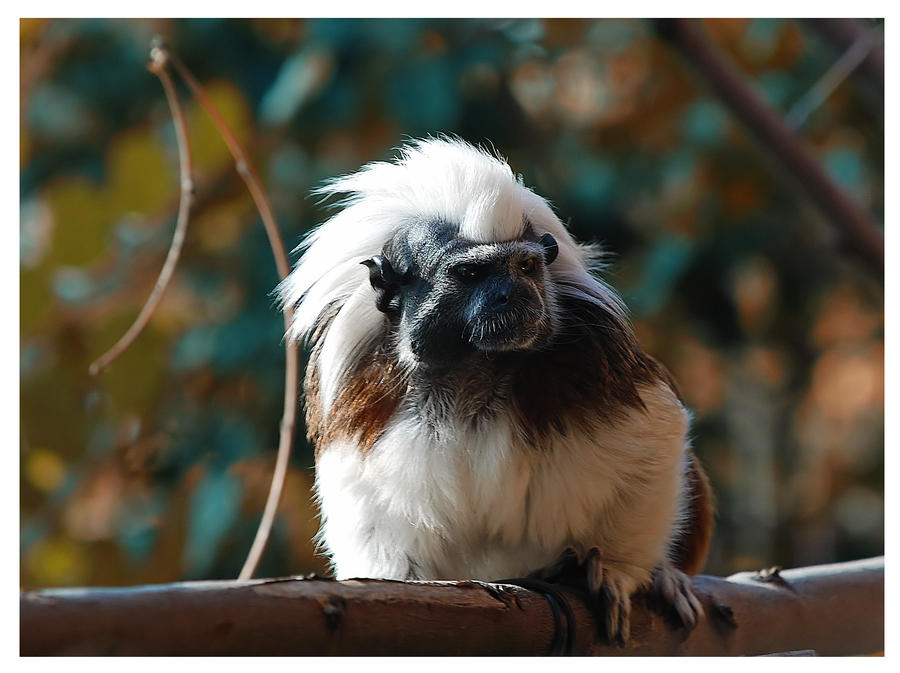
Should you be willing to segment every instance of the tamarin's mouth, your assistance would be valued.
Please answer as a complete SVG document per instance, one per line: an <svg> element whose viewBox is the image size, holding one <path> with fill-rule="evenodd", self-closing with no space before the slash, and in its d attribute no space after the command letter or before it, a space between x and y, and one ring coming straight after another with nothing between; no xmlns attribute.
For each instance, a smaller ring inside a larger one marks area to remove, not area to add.
<svg viewBox="0 0 900 673"><path fill-rule="evenodd" d="M476 349L489 352L517 350L529 348L543 333L543 326L545 322L543 313L533 309L528 310L508 311L486 315L469 326L469 341Z"/></svg>

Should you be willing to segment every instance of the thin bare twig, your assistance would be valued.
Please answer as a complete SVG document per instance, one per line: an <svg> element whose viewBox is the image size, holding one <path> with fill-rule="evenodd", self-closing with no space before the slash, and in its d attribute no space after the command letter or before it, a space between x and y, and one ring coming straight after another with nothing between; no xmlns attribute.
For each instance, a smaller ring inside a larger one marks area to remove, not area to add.
<svg viewBox="0 0 900 673"><path fill-rule="evenodd" d="M859 79L868 85L859 90L864 94L864 99L871 107L874 113L883 119L885 98L884 71L883 23L877 27L882 37L867 53L860 66L855 72ZM803 24L814 31L840 54L844 52L864 33L872 28L869 22L853 18L809 18L802 20Z"/></svg>
<svg viewBox="0 0 900 673"><path fill-rule="evenodd" d="M278 271L279 278L284 279L290 271L289 261L279 231L274 214L262 184L249 159L246 151L214 103L193 75L174 53L167 52L170 60L197 100L211 118L226 144L236 163L236 170L245 182L257 207L269 238Z"/></svg>
<svg viewBox="0 0 900 673"><path fill-rule="evenodd" d="M211 118L225 142L235 161L237 171L246 184L260 215L268 236L275 260L279 278L283 280L290 271L290 265L274 214L262 184L249 159L246 151L206 92L189 70L173 53L163 46L158 46L165 51L169 62L173 65L199 103ZM248 579L253 576L268 540L280 500L289 462L294 430L296 423L299 356L296 341L285 339L286 359L284 406L275 468L263 515L249 553L239 575L240 580ZM293 308L285 305L284 316L286 332L293 320Z"/></svg>
<svg viewBox="0 0 900 673"><path fill-rule="evenodd" d="M194 195L194 188L191 157L184 115L176 94L172 80L167 70L167 53L155 47L151 52L151 61L147 68L158 77L164 89L173 118L179 155L180 173L180 201L175 230L167 256L154 288L134 322L118 341L105 353L90 365L89 373L94 376L100 373L129 347L144 329L161 300L169 284L179 259L185 237Z"/></svg>
<svg viewBox="0 0 900 673"><path fill-rule="evenodd" d="M862 64L872 50L879 42L877 28L872 28L860 34L841 56L815 84L792 107L787 116L786 120L791 129L798 130L803 126L811 114L825 102L838 87L851 75L854 70Z"/></svg>

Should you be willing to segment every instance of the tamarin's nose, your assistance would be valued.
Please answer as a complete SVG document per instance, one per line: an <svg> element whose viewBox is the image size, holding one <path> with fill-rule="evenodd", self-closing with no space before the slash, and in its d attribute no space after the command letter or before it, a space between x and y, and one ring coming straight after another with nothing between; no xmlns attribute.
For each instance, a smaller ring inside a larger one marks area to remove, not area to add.
<svg viewBox="0 0 900 673"><path fill-rule="evenodd" d="M494 293L492 309L497 310L505 309L511 300L514 289L510 281L506 280L501 282Z"/></svg>

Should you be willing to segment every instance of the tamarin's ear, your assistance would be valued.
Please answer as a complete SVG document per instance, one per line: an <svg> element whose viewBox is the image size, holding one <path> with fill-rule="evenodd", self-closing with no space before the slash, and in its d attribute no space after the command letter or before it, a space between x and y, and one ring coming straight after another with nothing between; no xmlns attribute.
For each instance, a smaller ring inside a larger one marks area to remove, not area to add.
<svg viewBox="0 0 900 673"><path fill-rule="evenodd" d="M369 280L376 294L376 306L382 313L388 313L391 301L398 294L400 281L389 260L379 254L360 262L369 269Z"/></svg>
<svg viewBox="0 0 900 673"><path fill-rule="evenodd" d="M373 288L377 290L387 289L398 284L396 275L390 261L380 255L376 255L370 258L360 262L369 269L370 282Z"/></svg>
<svg viewBox="0 0 900 673"><path fill-rule="evenodd" d="M558 257L559 248L555 238L549 233L544 233L539 240L544 249L544 261L546 265L550 264Z"/></svg>

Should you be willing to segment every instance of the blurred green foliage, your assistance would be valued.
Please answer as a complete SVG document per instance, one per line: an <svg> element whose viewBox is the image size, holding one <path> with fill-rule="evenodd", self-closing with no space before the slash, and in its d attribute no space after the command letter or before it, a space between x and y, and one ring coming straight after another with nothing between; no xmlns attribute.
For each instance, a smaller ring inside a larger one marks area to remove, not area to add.
<svg viewBox="0 0 900 673"><path fill-rule="evenodd" d="M21 20L21 583L26 586L135 583L236 576L254 535L273 467L283 389L282 322L270 296L277 279L270 249L251 201L215 128L184 92L199 194L181 265L147 331L107 372L91 379L87 366L127 329L152 287L168 246L178 198L178 167L172 125L161 87L144 67L152 35L161 34L198 76L253 154L290 245L326 215L306 196L321 180L383 157L406 138L445 131L497 147L582 239L603 241L611 254L608 278L628 301L642 343L672 370L695 417L694 446L709 470L719 501L718 525L708 571L825 562L881 553L883 546L883 292L880 277L846 254L792 184L642 20L107 20ZM705 21L712 38L735 59L754 86L784 114L840 56L794 20ZM879 220L883 217L883 117L868 105L860 83L849 79L809 118L800 133L827 170ZM312 457L301 427L280 516L259 573L274 575L324 570L310 543L317 521L310 493Z"/></svg>

